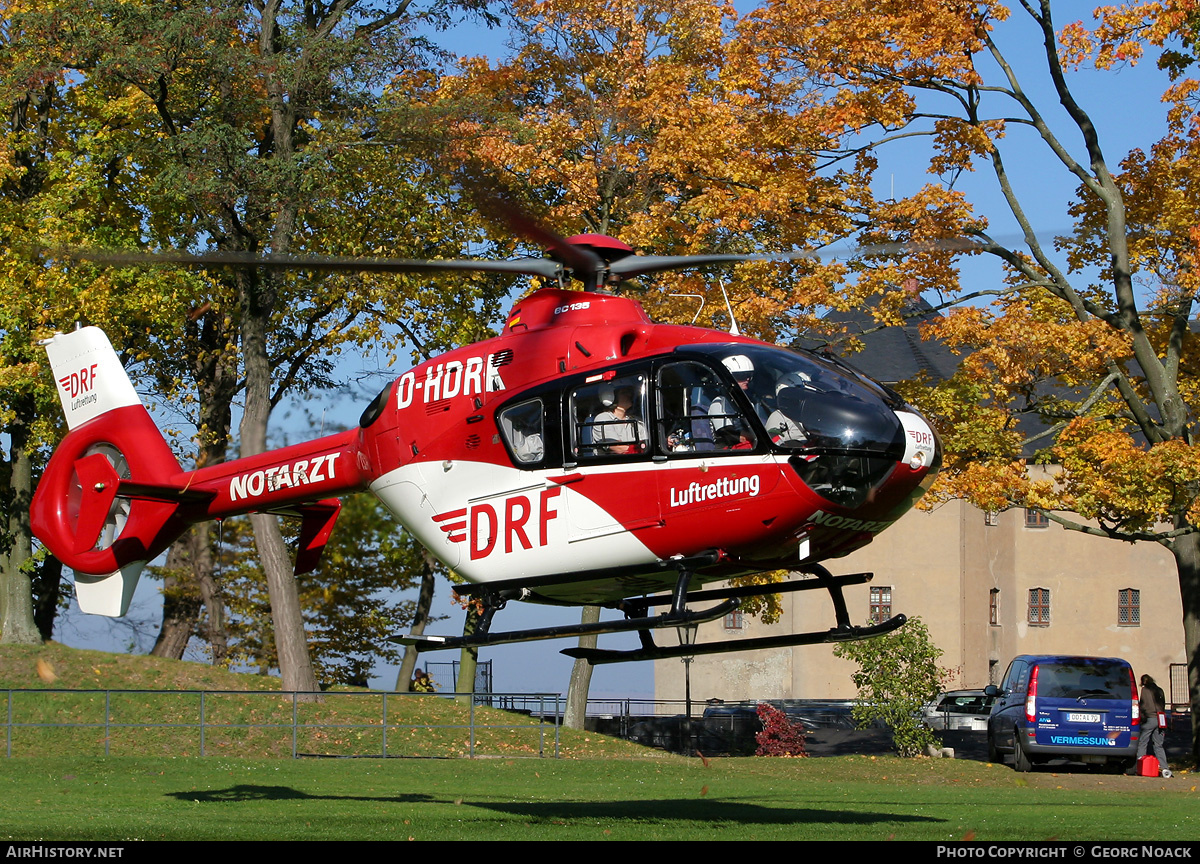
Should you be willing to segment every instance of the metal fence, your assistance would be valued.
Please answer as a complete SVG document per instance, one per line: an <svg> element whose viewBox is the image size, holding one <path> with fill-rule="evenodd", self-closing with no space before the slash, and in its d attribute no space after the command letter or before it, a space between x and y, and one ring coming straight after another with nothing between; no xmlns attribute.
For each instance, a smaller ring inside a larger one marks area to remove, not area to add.
<svg viewBox="0 0 1200 864"><path fill-rule="evenodd" d="M558 694L437 694L385 692L339 692L99 690L11 689L5 693L4 730L6 757L69 752L111 755L212 755L318 757L473 757L484 755L558 757L563 698ZM480 699L501 709L483 708Z"/></svg>

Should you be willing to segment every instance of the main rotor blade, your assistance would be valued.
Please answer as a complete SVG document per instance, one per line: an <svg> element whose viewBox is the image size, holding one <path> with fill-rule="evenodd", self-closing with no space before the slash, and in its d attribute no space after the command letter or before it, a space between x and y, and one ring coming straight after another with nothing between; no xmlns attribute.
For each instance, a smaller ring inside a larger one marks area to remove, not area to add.
<svg viewBox="0 0 1200 864"><path fill-rule="evenodd" d="M842 250L832 249L774 253L718 254L705 254L672 256L632 255L613 262L609 265L610 272L615 275L630 277L642 274L667 270L685 269L717 264L732 264L754 261L783 262L808 259L815 260L830 258L856 258L914 253L939 250L968 252L973 249L983 250L985 245L977 241L956 238L937 241L869 245Z"/></svg>
<svg viewBox="0 0 1200 864"><path fill-rule="evenodd" d="M521 274L556 278L562 271L563 265L550 259L528 258L511 260L465 259L402 259L280 255L261 256L248 252L220 252L192 254L174 252L158 253L130 253L72 249L55 253L73 260L84 260L103 264L143 266L172 264L205 267L256 267L268 269L300 269L359 272L488 272Z"/></svg>
<svg viewBox="0 0 1200 864"><path fill-rule="evenodd" d="M610 270L614 275L631 276L666 270L683 269L714 264L730 264L751 261L782 261L819 258L818 254L807 252L768 254L711 254L672 256L632 255L613 262L610 266Z"/></svg>
<svg viewBox="0 0 1200 864"><path fill-rule="evenodd" d="M607 270L606 262L601 257L590 250L570 243L563 237L548 228L510 200L490 195L479 195L474 196L478 207L486 216L505 225L512 231L539 245L557 257L579 278L590 288L595 286L598 276Z"/></svg>

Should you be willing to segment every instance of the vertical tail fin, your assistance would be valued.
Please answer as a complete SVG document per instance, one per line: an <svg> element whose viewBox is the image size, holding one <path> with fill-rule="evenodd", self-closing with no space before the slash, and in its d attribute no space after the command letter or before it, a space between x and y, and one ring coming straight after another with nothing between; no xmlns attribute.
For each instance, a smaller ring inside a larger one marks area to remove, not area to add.
<svg viewBox="0 0 1200 864"><path fill-rule="evenodd" d="M42 343L46 350L58 388L58 392L69 429L74 430L88 421L121 407L140 406L141 402L105 333L96 327L86 327L69 334L58 334Z"/></svg>
<svg viewBox="0 0 1200 864"><path fill-rule="evenodd" d="M76 572L76 594L83 612L113 616L125 615L142 568L187 527L177 516L178 502L117 497L118 486L124 481L156 483L179 474L180 466L134 389L106 335L96 327L87 327L68 334L57 334L45 344L70 432L53 454L32 501L31 520L34 533L57 558Z"/></svg>

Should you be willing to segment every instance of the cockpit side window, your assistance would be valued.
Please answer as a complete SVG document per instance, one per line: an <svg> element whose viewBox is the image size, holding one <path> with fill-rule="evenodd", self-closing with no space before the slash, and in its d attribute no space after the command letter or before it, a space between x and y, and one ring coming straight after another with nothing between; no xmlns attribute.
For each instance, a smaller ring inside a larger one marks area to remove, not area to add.
<svg viewBox="0 0 1200 864"><path fill-rule="evenodd" d="M715 356L736 380L765 426L771 442L782 449L807 451L833 449L858 452L889 452L903 442L897 438L898 427L894 413L885 400L888 396L879 386L846 370L804 354L766 346L737 344L733 345L695 346L690 349Z"/></svg>
<svg viewBox="0 0 1200 864"><path fill-rule="evenodd" d="M544 412L541 398L529 400L504 409L498 416L498 426L513 457L520 466L526 467L535 465L543 461L545 456L544 437Z"/></svg>
<svg viewBox="0 0 1200 864"><path fill-rule="evenodd" d="M591 382L570 391L568 401L570 424L570 451L578 462L586 462L638 456L649 452L649 438L645 421L647 414L646 376L640 372L604 380Z"/></svg>
<svg viewBox="0 0 1200 864"><path fill-rule="evenodd" d="M729 386L709 367L697 362L687 361L665 364L658 371L658 419L656 437L659 450L673 456L695 453L737 452L755 449L758 438Z"/></svg>

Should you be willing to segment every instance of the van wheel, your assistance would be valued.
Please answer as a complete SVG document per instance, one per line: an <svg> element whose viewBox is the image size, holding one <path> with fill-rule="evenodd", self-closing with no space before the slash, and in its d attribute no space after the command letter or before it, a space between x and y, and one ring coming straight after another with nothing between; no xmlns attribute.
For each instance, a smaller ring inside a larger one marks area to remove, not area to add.
<svg viewBox="0 0 1200 864"><path fill-rule="evenodd" d="M988 759L989 763L1002 764L1002 758L997 746L993 733L989 730L987 734Z"/></svg>
<svg viewBox="0 0 1200 864"><path fill-rule="evenodd" d="M1014 760L1014 769L1019 772L1030 772L1033 766L1032 762L1024 750L1020 740L1018 732L1014 730L1013 740Z"/></svg>

